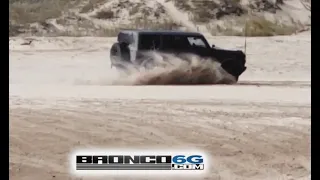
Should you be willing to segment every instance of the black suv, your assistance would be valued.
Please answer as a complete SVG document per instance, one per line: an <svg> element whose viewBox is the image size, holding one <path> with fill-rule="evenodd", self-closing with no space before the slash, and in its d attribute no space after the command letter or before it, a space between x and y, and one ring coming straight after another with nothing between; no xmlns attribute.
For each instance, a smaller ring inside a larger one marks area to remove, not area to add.
<svg viewBox="0 0 320 180"><path fill-rule="evenodd" d="M153 60L150 58L146 58L147 52L154 51L176 55L190 53L205 58L211 58L220 62L223 69L232 75L237 79L246 69L245 62L246 64L246 57L242 50L229 50L216 48L214 45L210 46L205 38L202 34L194 32L168 31L133 30L125 30L118 33L117 42L113 44L110 50L110 54L111 66L122 70L126 70L128 64L136 66L144 66Z"/></svg>

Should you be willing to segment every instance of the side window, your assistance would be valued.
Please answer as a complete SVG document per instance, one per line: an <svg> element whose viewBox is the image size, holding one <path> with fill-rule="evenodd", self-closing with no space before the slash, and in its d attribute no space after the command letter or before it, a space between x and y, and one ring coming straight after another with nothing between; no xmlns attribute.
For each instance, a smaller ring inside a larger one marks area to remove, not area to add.
<svg viewBox="0 0 320 180"><path fill-rule="evenodd" d="M165 50L169 50L174 48L175 47L174 40L172 36L164 35L162 37L162 49Z"/></svg>
<svg viewBox="0 0 320 180"><path fill-rule="evenodd" d="M181 49L186 49L190 47L190 45L189 45L187 40L185 36L174 36L174 41L176 48Z"/></svg>
<svg viewBox="0 0 320 180"><path fill-rule="evenodd" d="M120 33L118 36L118 42L121 43L125 43L129 45L134 43L134 38L131 32L131 34L129 33Z"/></svg>
<svg viewBox="0 0 320 180"><path fill-rule="evenodd" d="M164 50L180 50L189 48L190 46L186 38L187 37L182 36L166 35L162 37L162 46Z"/></svg>
<svg viewBox="0 0 320 180"><path fill-rule="evenodd" d="M193 37L188 37L189 44L192 46L205 47L206 47L206 45L201 38Z"/></svg>
<svg viewBox="0 0 320 180"><path fill-rule="evenodd" d="M142 50L151 50L158 49L160 46L160 36L156 35L140 35L139 38L139 49Z"/></svg>

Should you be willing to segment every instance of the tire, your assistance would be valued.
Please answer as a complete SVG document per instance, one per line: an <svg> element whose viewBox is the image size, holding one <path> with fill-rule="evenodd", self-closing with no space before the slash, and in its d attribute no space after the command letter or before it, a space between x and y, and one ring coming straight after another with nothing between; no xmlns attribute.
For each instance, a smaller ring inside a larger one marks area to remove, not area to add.
<svg viewBox="0 0 320 180"><path fill-rule="evenodd" d="M221 64L221 67L230 74L235 77L238 82L239 75L240 76L246 69L242 63L236 60L227 60L225 61Z"/></svg>
<svg viewBox="0 0 320 180"><path fill-rule="evenodd" d="M145 60L139 65L142 67L146 69L146 70L150 70L150 69L154 68L155 65L153 59L151 58L149 58Z"/></svg>
<svg viewBox="0 0 320 180"><path fill-rule="evenodd" d="M127 45L123 43L116 43L114 44L113 44L110 50L110 55L111 67L115 67L118 70L122 72L127 71L128 71L127 67L130 63L131 65L130 56L130 51Z"/></svg>
<svg viewBox="0 0 320 180"><path fill-rule="evenodd" d="M121 74L119 75L126 76L130 74L130 73L129 69L125 66L118 64L119 65L114 65L114 66L118 72L119 73Z"/></svg>

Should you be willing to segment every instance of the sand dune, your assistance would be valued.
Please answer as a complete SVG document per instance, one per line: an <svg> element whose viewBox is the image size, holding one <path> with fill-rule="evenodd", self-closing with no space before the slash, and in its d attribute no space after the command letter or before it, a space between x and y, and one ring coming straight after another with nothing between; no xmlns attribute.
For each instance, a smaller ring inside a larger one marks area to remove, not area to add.
<svg viewBox="0 0 320 180"><path fill-rule="evenodd" d="M111 83L118 79L117 73L109 69L108 52L113 39L105 38L38 38L29 46L19 45L25 40L13 37L10 41L10 73L9 78L10 102L10 178L15 180L54 179L81 179L69 175L68 154L76 148L100 147L105 148L157 148L199 148L211 155L212 166L209 173L192 179L221 179L225 180L240 179L264 180L285 179L310 179L310 151L311 109L310 74L311 64L310 60L311 42L310 34L302 34L298 36L262 38L248 38L248 70L241 76L240 83L233 85L195 86L115 86ZM211 43L228 48L243 48L243 39L232 37L217 37L209 39ZM101 179L155 179L148 177L105 177ZM164 176L159 179L178 179Z"/></svg>

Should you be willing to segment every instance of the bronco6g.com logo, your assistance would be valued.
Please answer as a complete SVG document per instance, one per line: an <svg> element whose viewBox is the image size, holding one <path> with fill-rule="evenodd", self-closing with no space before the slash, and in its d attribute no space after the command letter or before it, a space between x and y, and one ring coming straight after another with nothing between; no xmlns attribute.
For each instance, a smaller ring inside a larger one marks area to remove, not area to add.
<svg viewBox="0 0 320 180"><path fill-rule="evenodd" d="M119 152L101 151L100 152L94 151L90 151L82 152L80 151L73 154L71 160L72 166L74 173L79 174L84 174L81 172L103 172L107 173L112 171L116 171L120 172L126 171L125 173L129 174L133 174L138 171L158 172L165 173L165 172L170 173L174 171L179 171L182 173L191 172L195 173L203 171L207 168L206 155L200 152L184 152L180 151L174 152L154 152L156 151L148 152L139 151L133 152L125 152L117 151Z"/></svg>

